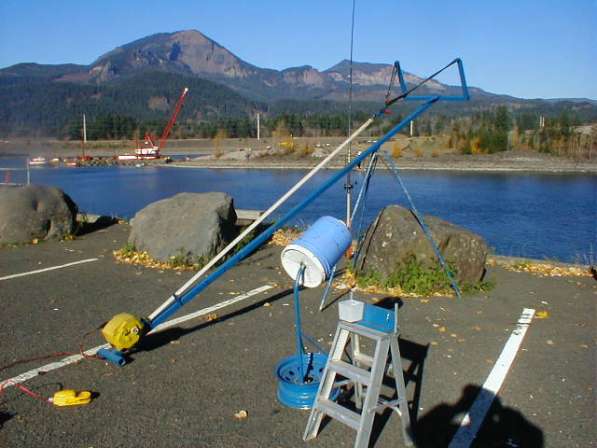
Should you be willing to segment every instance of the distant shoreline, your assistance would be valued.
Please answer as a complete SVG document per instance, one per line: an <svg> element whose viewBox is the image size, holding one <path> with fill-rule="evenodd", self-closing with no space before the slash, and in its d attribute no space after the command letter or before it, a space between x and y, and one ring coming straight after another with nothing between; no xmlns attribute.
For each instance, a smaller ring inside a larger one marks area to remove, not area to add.
<svg viewBox="0 0 597 448"><path fill-rule="evenodd" d="M464 155L450 149L426 147L425 142L434 138L424 137L407 138L400 136L397 140L403 148L401 157L395 159L398 169L412 171L434 171L484 173L526 173L565 174L597 174L597 156L592 160L576 160L530 150L511 150L490 154ZM314 167L331 151L343 141L344 137L295 138L297 147L302 148L308 144L319 153L320 157L287 154L255 156L258 151L262 152L274 144L272 139L226 139L222 144L222 158L212 158L214 141L206 139L171 140L162 156L184 157L188 160L176 160L166 165L163 160L149 161L140 160L135 162L155 166L167 166L180 168L230 169L308 170ZM0 142L0 156L16 157L23 156L36 156L69 158L83 155L79 142L66 142L40 139L35 141L21 140ZM120 154L133 152L134 142L126 141L94 141L85 149L85 154L97 158L111 159ZM326 169L341 169L344 165L343 153L332 160ZM357 141L353 147L353 153L367 149L372 141ZM393 143L386 143L381 150L393 153ZM410 143L424 150L417 151L410 147ZM377 168L386 169L384 163L379 163ZM245 153L254 155L246 158Z"/></svg>
<svg viewBox="0 0 597 448"><path fill-rule="evenodd" d="M441 171L487 173L534 173L557 174L584 174L597 175L597 163L569 164L562 166L556 166L549 164L521 164L517 166L492 162L488 163L475 163L475 161L445 163L440 161L436 162L424 162L402 161L399 158L396 162L399 169L409 171ZM242 169L265 170L311 170L317 163L279 162L269 162L265 163L208 160L202 161L176 162L161 166L187 169L191 168L200 169ZM342 165L334 163L323 169L336 170L341 169ZM383 164L379 164L378 169L387 169Z"/></svg>

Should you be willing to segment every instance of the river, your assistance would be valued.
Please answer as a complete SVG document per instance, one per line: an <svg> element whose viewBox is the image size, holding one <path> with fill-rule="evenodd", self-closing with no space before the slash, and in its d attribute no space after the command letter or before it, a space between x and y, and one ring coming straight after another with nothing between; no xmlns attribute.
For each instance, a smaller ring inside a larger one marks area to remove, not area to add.
<svg viewBox="0 0 597 448"><path fill-rule="evenodd" d="M437 216L462 226L483 236L497 254L503 255L586 263L597 262L597 175L524 174L409 171L402 173L403 180L420 212ZM31 182L58 186L71 196L82 211L131 218L139 210L151 202L185 191L197 192L224 191L233 197L237 208L265 210L306 173L300 170L201 169L147 166L140 168L121 167L83 168L31 168ZM374 176L366 203L364 225L370 223L381 208L389 204L406 205L406 199L399 185L390 173L380 170ZM326 213L343 219L345 213L344 186L338 183L314 202L293 223L302 227ZM301 190L282 208L282 212L298 202L310 191L330 176L331 171L323 171ZM23 166L22 162L13 158L1 158L0 167ZM25 171L13 171L9 180L24 182ZM356 174L355 197L363 177Z"/></svg>

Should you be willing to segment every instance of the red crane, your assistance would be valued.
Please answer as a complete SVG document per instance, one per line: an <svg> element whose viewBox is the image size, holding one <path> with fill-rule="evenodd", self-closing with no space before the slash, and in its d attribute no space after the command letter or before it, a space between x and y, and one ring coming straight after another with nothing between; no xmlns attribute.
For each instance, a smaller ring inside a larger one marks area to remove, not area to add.
<svg viewBox="0 0 597 448"><path fill-rule="evenodd" d="M159 145L158 146L160 150L166 146L167 140L174 125L176 121L178 115L183 106L186 97L189 90L186 86L182 92L176 104L172 115L168 123L164 129L159 141Z"/></svg>
<svg viewBox="0 0 597 448"><path fill-rule="evenodd" d="M148 133L145 135L143 144L137 144L137 148L135 150L135 155L125 155L119 156L119 159L125 160L126 159L155 159L160 157L160 150L166 146L167 140L176 121L177 117L183 106L185 100L189 90L186 86L182 92L176 104L171 117L164 129L157 145L154 143L155 137Z"/></svg>

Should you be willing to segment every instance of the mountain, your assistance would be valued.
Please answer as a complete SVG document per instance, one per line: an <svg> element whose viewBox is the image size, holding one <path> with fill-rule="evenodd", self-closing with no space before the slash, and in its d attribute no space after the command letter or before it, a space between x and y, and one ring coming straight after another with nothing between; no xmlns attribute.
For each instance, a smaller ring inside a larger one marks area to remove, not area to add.
<svg viewBox="0 0 597 448"><path fill-rule="evenodd" d="M347 87L349 80L349 61L344 60L327 70L320 71L308 65L288 68L281 71L257 67L240 59L227 49L198 31L190 30L181 32L157 34L130 43L105 54L92 64L87 72L88 80L106 82L146 70L156 70L195 76L216 81L236 90L245 95L256 99L268 101L279 99L312 99L345 100ZM356 100L379 100L385 92L391 75L393 66L389 64L374 64L357 62L353 64L354 96ZM425 92L445 93L449 87L432 80L426 86ZM415 83L421 81L420 77L410 73L405 73L407 82ZM62 79L72 79L72 74ZM477 93L486 93L477 88Z"/></svg>
<svg viewBox="0 0 597 448"><path fill-rule="evenodd" d="M189 85L191 91L182 119L202 120L216 117L251 115L255 112L312 111L337 110L344 107L336 104L347 100L350 62L345 59L327 70L320 71L308 65L276 70L258 67L242 60L227 49L198 31L188 30L178 32L156 34L128 43L101 56L90 65L63 64L59 65L19 64L0 70L0 132L4 134L32 128L53 133L63 130L67 122L83 110L91 114L118 113L142 119L165 118L182 85ZM356 108L372 110L372 103L378 105L385 96L393 65L353 62L353 96ZM472 101L466 105L459 105L459 113L466 113L496 104L507 104L513 107L522 108L545 104L540 100L523 100L505 95L496 95L477 88L470 88ZM419 89L421 93L455 94L460 88L432 80ZM595 104L574 100L567 103L579 108L595 108ZM421 81L420 76L405 72L406 81L411 84ZM440 108L445 111L453 107L448 105Z"/></svg>
<svg viewBox="0 0 597 448"><path fill-rule="evenodd" d="M345 100L348 81L349 61L345 60L325 71L320 71L308 65L278 70L260 68L242 60L224 47L196 30L171 33L160 33L137 40L117 48L101 56L89 66L66 65L56 66L42 66L34 64L20 64L0 71L0 75L43 76L57 82L67 82L103 84L148 72L163 72L211 80L227 86L251 98L266 101L281 99L312 99ZM378 100L383 97L392 71L392 65L354 62L353 66L354 96L356 100ZM450 87L432 80L424 86L426 92L445 93ZM422 78L410 73L405 73L407 82L419 82ZM479 89L478 93L487 94Z"/></svg>

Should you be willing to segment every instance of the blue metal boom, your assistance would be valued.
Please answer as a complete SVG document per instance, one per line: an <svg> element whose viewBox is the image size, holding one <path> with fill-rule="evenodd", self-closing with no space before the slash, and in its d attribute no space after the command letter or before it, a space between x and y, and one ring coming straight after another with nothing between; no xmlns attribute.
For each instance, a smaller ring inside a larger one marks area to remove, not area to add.
<svg viewBox="0 0 597 448"><path fill-rule="evenodd" d="M175 297L175 301L161 311L149 324L152 329L162 323L187 303L192 300L212 283L266 242L275 232L281 228L328 189L371 155L377 152L383 144L387 142L412 121L429 109L435 103L440 100L459 101L465 101L469 99L468 90L465 80L461 59L456 59L425 80L429 80L453 64L458 64L463 95L459 96L448 96L440 95L416 97L410 99L425 101L375 143L352 160L343 168L335 172L332 176L313 191L301 202L295 206L283 216L202 280L187 290L179 296ZM386 102L386 106L374 115L376 118L384 115L388 107L399 99L408 97L410 93L424 83L422 82L408 91L403 80L403 75L398 62L394 65L398 71L402 93L399 97Z"/></svg>

